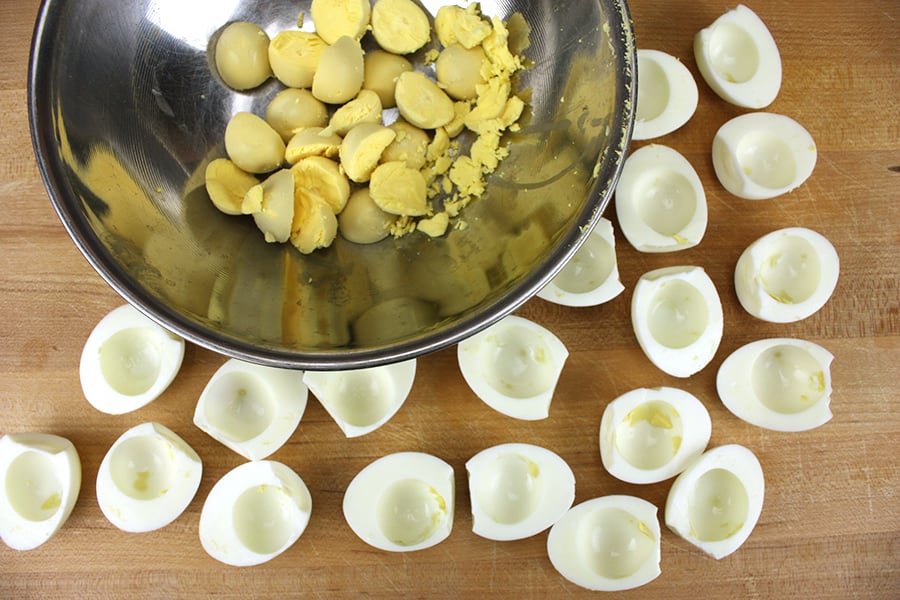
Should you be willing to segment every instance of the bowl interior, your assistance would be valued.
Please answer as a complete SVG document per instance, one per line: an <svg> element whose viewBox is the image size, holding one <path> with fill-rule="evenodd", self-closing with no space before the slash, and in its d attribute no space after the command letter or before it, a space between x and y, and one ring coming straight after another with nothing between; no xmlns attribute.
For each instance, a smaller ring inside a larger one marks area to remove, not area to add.
<svg viewBox="0 0 900 600"><path fill-rule="evenodd" d="M629 142L634 108L634 47L625 0L576 2L494 0L482 2L483 13L506 19L518 11L531 28L524 54L532 64L519 78L519 90L527 90L529 109L519 132L506 134L511 154L488 180L488 193L463 211L464 228L433 239L418 233L362 247L338 238L331 248L304 256L288 245L267 244L250 218L230 217L212 207L202 179L207 162L224 154L224 128L236 111L262 112L281 86L275 79L248 93L232 92L222 84L209 60L209 45L223 25L236 20L255 21L271 34L297 26L299 9L308 15L308 3L223 0L79 0L45 0L38 18L32 50L29 105L35 152L51 199L65 227L91 264L125 299L186 339L228 355L265 364L312 369L347 368L379 364L413 357L457 342L514 310L540 289L575 251L607 205ZM425 0L421 4L433 15L444 2ZM424 66L424 49L412 58ZM302 29L313 30L309 17Z"/></svg>

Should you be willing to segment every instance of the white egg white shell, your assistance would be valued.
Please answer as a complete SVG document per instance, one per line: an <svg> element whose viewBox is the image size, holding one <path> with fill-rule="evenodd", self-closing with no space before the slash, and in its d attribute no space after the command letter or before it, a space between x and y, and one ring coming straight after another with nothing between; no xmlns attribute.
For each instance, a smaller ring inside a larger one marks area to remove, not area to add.
<svg viewBox="0 0 900 600"><path fill-rule="evenodd" d="M708 27L698 32L694 39L694 55L701 74L709 86L723 99L737 106L752 109L759 109L769 105L776 97L781 87L782 75L782 64L777 44L764 22L751 9L739 4L736 8L728 10Z"/></svg>
<svg viewBox="0 0 900 600"><path fill-rule="evenodd" d="M373 547L386 551L401 552L415 551L431 547L446 539L452 530L454 514L454 472L451 466L435 456L418 452L401 452L383 456L363 468L353 479L345 491L343 502L343 514L352 531L362 540Z"/></svg>
<svg viewBox="0 0 900 600"><path fill-rule="evenodd" d="M616 254L613 227L611 222L604 218L600 218L591 233L582 245L554 278L536 294L545 300L559 305L577 307L595 306L610 301L625 290L620 280Z"/></svg>
<svg viewBox="0 0 900 600"><path fill-rule="evenodd" d="M737 349L724 360L719 369L716 381L718 395L727 409L736 416L747 422L770 430L790 432L803 431L818 427L831 419L830 400L832 385L830 366L834 356L824 348L812 342L788 338L772 338L754 341Z"/></svg>
<svg viewBox="0 0 900 600"><path fill-rule="evenodd" d="M706 196L700 179L690 162L676 150L660 144L650 144L633 152L625 161L615 194L616 213L621 231L632 246L639 251L651 253L678 251L696 246L703 239L708 223L708 212Z"/></svg>
<svg viewBox="0 0 900 600"><path fill-rule="evenodd" d="M638 85L637 106L633 132L633 140L645 140L663 136L676 130L688 122L695 112L698 104L698 88L691 72L682 62L672 55L656 50L638 49Z"/></svg>
<svg viewBox="0 0 900 600"><path fill-rule="evenodd" d="M44 433L9 433L0 437L0 517L0 538L10 548L21 551L34 549L47 541L60 529L70 516L80 492L81 478L81 462L74 445L67 439L56 435Z"/></svg>
<svg viewBox="0 0 900 600"><path fill-rule="evenodd" d="M145 532L159 529L171 523L181 515L193 499L199 487L202 474L202 461L195 451L180 437L168 428L158 423L148 422L133 427L122 434L106 453L100 465L96 482L96 493L99 506L105 517L118 528L127 532Z"/></svg>
<svg viewBox="0 0 900 600"><path fill-rule="evenodd" d="M138 409L159 397L173 381L182 364L185 344L183 339L162 327L144 315L131 305L123 305L110 312L94 327L83 348L80 363L80 379L82 390L88 402L98 410L108 414L124 414Z"/></svg>
<svg viewBox="0 0 900 600"><path fill-rule="evenodd" d="M557 384L569 352L562 341L550 331L538 324L521 317L510 315L460 343L458 347L458 360L460 369L466 383L483 402L500 413L522 420L538 420L549 416L549 407Z"/></svg>
<svg viewBox="0 0 900 600"><path fill-rule="evenodd" d="M734 117L721 126L714 137L712 147L712 160L715 173L722 186L733 195L748 200L760 200L769 199L788 193L801 185L812 175L817 159L817 149L811 134L795 120L783 115L765 112L755 112Z"/></svg>
<svg viewBox="0 0 900 600"><path fill-rule="evenodd" d="M673 482L668 495L665 510L665 523L672 531L714 558L720 559L736 551L748 538L758 521L762 510L764 495L764 480L762 468L756 456L744 446L729 444L708 450L689 465Z"/></svg>
<svg viewBox="0 0 900 600"><path fill-rule="evenodd" d="M642 388L629 391L615 399L607 405L602 416L599 434L600 455L603 465L610 474L623 481L639 484L655 483L674 477L705 450L711 435L711 418L703 403L695 396L686 391L670 387Z"/></svg>
<svg viewBox="0 0 900 600"><path fill-rule="evenodd" d="M348 438L361 436L371 432L385 424L403 405L413 386L416 370L416 359L412 359L398 363L354 370L330 371L307 371L303 377L303 381Z"/></svg>
<svg viewBox="0 0 900 600"><path fill-rule="evenodd" d="M575 477L570 467L562 457L543 447L522 443L507 443L486 448L468 460L466 464L473 520L472 532L482 537L499 541L517 540L533 536L550 527L563 516L572 505L575 497Z"/></svg>
<svg viewBox="0 0 900 600"><path fill-rule="evenodd" d="M196 426L227 447L250 460L260 460L269 456L282 447L297 428L306 408L309 388L303 383L303 372L254 364L236 359L229 359L212 376L202 392L195 409L193 421Z"/></svg>
<svg viewBox="0 0 900 600"><path fill-rule="evenodd" d="M839 257L833 245L822 234L799 226L774 231L759 238L746 248L736 263L734 279L736 293L741 305L752 316L765 321L777 323L795 322L807 318L822 308L830 298L836 287L840 269Z"/></svg>
<svg viewBox="0 0 900 600"><path fill-rule="evenodd" d="M213 486L202 507L199 524L199 537L204 550L213 558L228 565L242 567L253 566L267 562L280 555L297 541L308 525L312 508L312 498L306 485L298 474L282 463L270 460L246 462L229 471Z"/></svg>
<svg viewBox="0 0 900 600"><path fill-rule="evenodd" d="M631 308L632 323L636 338L645 354L655 366L672 376L686 378L699 371L711 362L722 339L724 324L721 302L713 282L701 267L691 266L674 266L654 270L642 275L634 289Z"/></svg>
<svg viewBox="0 0 900 600"><path fill-rule="evenodd" d="M624 495L610 495L585 501L571 508L550 530L547 542L548 555L553 567L566 579L586 589L597 591L617 591L635 588L650 582L660 575L660 529L656 506L640 498Z"/></svg>

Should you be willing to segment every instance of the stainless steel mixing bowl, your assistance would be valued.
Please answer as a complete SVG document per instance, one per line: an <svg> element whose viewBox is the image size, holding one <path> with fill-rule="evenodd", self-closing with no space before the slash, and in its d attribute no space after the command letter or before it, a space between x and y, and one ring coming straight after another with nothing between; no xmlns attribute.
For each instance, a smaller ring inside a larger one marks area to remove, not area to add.
<svg viewBox="0 0 900 600"><path fill-rule="evenodd" d="M304 256L288 245L267 244L250 218L228 217L215 209L206 195L202 174L209 160L224 155L223 138L226 121L238 110L261 112L280 87L274 80L249 93L230 92L215 74L209 58L210 41L226 23L237 20L255 21L270 33L297 26L298 10L308 11L308 2L232 0L45 0L40 10L33 39L28 100L35 153L51 200L64 226L88 261L119 294L153 319L192 342L233 357L274 366L321 370L372 366L415 357L459 342L518 308L550 280L578 248L607 205L629 144L635 103L635 47L625 0L485 0L481 10L504 19L519 11L531 27L530 45L524 53L534 64L521 75L519 89L530 90L530 109L521 131L508 136L511 153L489 180L487 195L464 210L465 228L433 240L419 233L362 247L340 239L329 249ZM444 2L425 0L421 4L433 15Z"/></svg>

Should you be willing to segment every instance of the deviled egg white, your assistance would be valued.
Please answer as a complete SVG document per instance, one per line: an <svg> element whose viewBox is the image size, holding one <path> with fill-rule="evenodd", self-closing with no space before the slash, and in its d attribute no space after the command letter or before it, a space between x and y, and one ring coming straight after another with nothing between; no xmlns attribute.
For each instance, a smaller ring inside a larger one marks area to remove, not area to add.
<svg viewBox="0 0 900 600"><path fill-rule="evenodd" d="M362 369L337 371L307 371L302 379L348 438L361 436L371 432L383 425L400 409L411 391L416 371L416 359L410 359L402 362Z"/></svg>
<svg viewBox="0 0 900 600"><path fill-rule="evenodd" d="M80 383L86 399L96 409L108 414L122 414L136 410L156 399L173 381L181 366L185 344L183 339L162 327L144 315L131 305L123 305L108 313L93 329L84 346L80 361Z"/></svg>
<svg viewBox="0 0 900 600"><path fill-rule="evenodd" d="M639 49L637 53L639 78L636 111L633 134L634 140L645 140L663 136L676 130L688 122L696 110L698 103L698 89L690 70L679 60L673 56L657 50Z"/></svg>
<svg viewBox="0 0 900 600"><path fill-rule="evenodd" d="M722 339L724 323L721 302L713 282L701 267L691 266L676 266L653 270L641 276L633 292L631 311L632 322L637 341L650 361L660 369L672 376L686 378L701 370L711 361Z"/></svg>
<svg viewBox="0 0 900 600"><path fill-rule="evenodd" d="M642 388L629 391L610 402L604 410L599 431L600 452L603 465L610 474L623 481L639 484L656 483L675 476L706 449L711 433L711 420L708 412L700 400L686 391L670 387L661 387L653 389Z"/></svg>
<svg viewBox="0 0 900 600"><path fill-rule="evenodd" d="M714 558L720 559L736 551L747 539L757 523L761 513L764 495L764 480L762 468L757 458L748 448L735 444L728 444L708 450L689 465L674 481L669 492L665 508L665 523L672 531Z"/></svg>
<svg viewBox="0 0 900 600"><path fill-rule="evenodd" d="M212 376L198 400L193 419L196 426L227 447L250 460L259 460L267 457L279 449L295 431L304 413L309 392L303 381L303 372L259 365L231 358Z"/></svg>
<svg viewBox="0 0 900 600"><path fill-rule="evenodd" d="M538 324L521 317L510 315L464 341L458 345L458 360L461 372L467 384L480 399L493 409L508 416L524 420L539 420L547 417L553 394L569 352L562 341L551 332Z"/></svg>
<svg viewBox="0 0 900 600"><path fill-rule="evenodd" d="M830 420L832 416L829 406L832 388L830 368L834 356L820 345L804 340L785 338L756 340L737 349L725 359L719 369L716 381L718 395L726 408L736 416L751 424L777 431L802 431L815 428Z"/></svg>
<svg viewBox="0 0 900 600"><path fill-rule="evenodd" d="M642 499L624 495L611 495L588 500L573 507L550 529L547 542L548 555L553 566L563 577L581 587L596 591L618 591L638 587L655 579L660 573L660 530L656 506Z"/></svg>
<svg viewBox="0 0 900 600"><path fill-rule="evenodd" d="M817 149L811 134L796 121L784 115L765 112L755 112L734 117L721 126L714 137L712 147L712 162L717 178L727 191L740 198L752 200L770 199L789 192L804 183L813 172L817 159Z"/></svg>
<svg viewBox="0 0 900 600"><path fill-rule="evenodd" d="M162 528L178 518L191 502L199 487L202 473L202 461L195 451L181 438L168 428L158 423L148 422L129 429L117 439L102 460L97 477L96 486L97 500L102 512L113 525L126 532L146 532Z"/></svg>
<svg viewBox="0 0 900 600"><path fill-rule="evenodd" d="M742 4L728 10L708 27L698 32L694 40L694 54L699 69L707 84L724 100L744 108L759 109L769 105L776 97L780 89L782 77L782 64L776 42L765 24L752 10Z"/></svg>
<svg viewBox="0 0 900 600"><path fill-rule="evenodd" d="M840 267L838 255L834 247L824 236L807 228L792 227L774 231L761 237L747 247L737 261L734 278L737 297L746 311L755 317L768 322L787 323L805 319L821 309L829 299L836 288Z"/></svg>
<svg viewBox="0 0 900 600"><path fill-rule="evenodd" d="M538 297L550 302L565 306L582 307L598 305L607 302L620 294L624 289L619 276L613 228L612 224L608 219L600 218L591 233L574 255L551 281L537 293Z"/></svg>
<svg viewBox="0 0 900 600"><path fill-rule="evenodd" d="M666 252L686 249L698 245L705 233L708 221L707 201L699 176L686 158L674 149L663 145L651 144L634 151L625 161L615 194L616 213L622 233L634 248L643 252Z"/></svg>
<svg viewBox="0 0 900 600"><path fill-rule="evenodd" d="M282 463L268 460L246 462L229 471L213 486L202 507L199 524L199 537L204 550L213 558L228 565L241 567L258 565L277 557L297 541L308 525L312 508L312 498L306 485L297 473Z"/></svg>
<svg viewBox="0 0 900 600"><path fill-rule="evenodd" d="M74 445L67 439L56 435L44 433L10 433L0 437L0 517L0 539L13 550L31 550L49 540L64 524L72 512L80 491L81 479L81 463Z"/></svg>
<svg viewBox="0 0 900 600"><path fill-rule="evenodd" d="M483 538L501 541L516 540L532 536L550 527L564 515L574 502L575 492L575 479L571 468L559 455L543 447L522 443L506 443L484 449L466 462L473 520L472 531Z"/></svg>
<svg viewBox="0 0 900 600"><path fill-rule="evenodd" d="M448 537L452 528L454 513L454 474L451 466L439 458L421 452L400 452L379 458L362 469L353 479L346 490L343 501L343 513L349 526L358 537L371 546L385 551L404 552L419 550L436 545Z"/></svg>

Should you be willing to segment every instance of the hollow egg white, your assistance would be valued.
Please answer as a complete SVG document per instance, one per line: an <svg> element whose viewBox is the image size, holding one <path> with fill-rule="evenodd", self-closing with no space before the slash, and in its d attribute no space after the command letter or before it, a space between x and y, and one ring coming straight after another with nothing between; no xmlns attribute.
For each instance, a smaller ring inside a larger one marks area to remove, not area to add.
<svg viewBox="0 0 900 600"><path fill-rule="evenodd" d="M772 338L754 341L737 349L725 359L718 370L716 384L719 397L729 411L746 422L768 429L779 431L803 431L815 428L829 421L832 415L829 405L832 388L830 365L834 356L824 348L812 342L788 338Z"/></svg>
<svg viewBox="0 0 900 600"><path fill-rule="evenodd" d="M69 439L48 433L27 432L23 433L9 433L0 437L0 516L0 538L10 548L21 551L34 549L49 540L67 521L79 496L81 481L81 462L76 449Z"/></svg>
<svg viewBox="0 0 900 600"><path fill-rule="evenodd" d="M327 371L307 371L303 377L304 383L338 425L347 437L358 437L374 431L388 421L403 405L413 386L416 370L416 359L411 359L397 363L353 370Z"/></svg>
<svg viewBox="0 0 900 600"><path fill-rule="evenodd" d="M701 267L691 266L675 266L653 270L641 276L634 289L631 308L632 323L636 338L647 357L661 370L673 376L685 378L699 371L711 362L722 339L724 323L721 302L713 282Z"/></svg>
<svg viewBox="0 0 900 600"><path fill-rule="evenodd" d="M548 554L553 567L566 579L586 589L597 591L617 591L635 588L650 582L660 575L660 529L656 506L638 497L623 495L610 495L587 500L573 507L551 527L547 541Z"/></svg>
<svg viewBox="0 0 900 600"><path fill-rule="evenodd" d="M563 457L545 448L527 443L506 443L484 449L468 460L466 465L473 521L472 531L481 537L501 541L515 540L530 537L550 527L563 516L572 505L575 497L575 476Z"/></svg>
<svg viewBox="0 0 900 600"><path fill-rule="evenodd" d="M708 213L706 196L700 179L690 162L676 150L660 144L650 144L633 152L625 161L615 194L616 213L621 231L632 246L641 252L667 252L687 249L699 244L705 233L708 221Z"/></svg>
<svg viewBox="0 0 900 600"><path fill-rule="evenodd" d="M113 525L126 532L145 532L159 529L169 524L181 515L193 499L199 487L202 474L202 461L195 451L180 437L168 428L158 423L149 422L130 428L116 440L104 457L100 465L96 482L97 501L103 514Z"/></svg>
<svg viewBox="0 0 900 600"><path fill-rule="evenodd" d="M230 358L212 376L202 392L195 409L193 421L196 426L227 447L250 460L259 460L269 456L280 448L295 431L305 411L308 398L308 388L303 382L303 372L255 364Z"/></svg>
<svg viewBox="0 0 900 600"><path fill-rule="evenodd" d="M122 414L136 410L154 400L167 389L179 371L183 359L185 344L183 339L162 327L144 315L131 305L123 305L110 312L94 327L83 348L79 368L81 387L88 402L98 410L108 414Z"/></svg>
<svg viewBox="0 0 900 600"><path fill-rule="evenodd" d="M676 57L658 50L638 49L637 53L639 74L637 100L633 139L644 140L663 136L676 130L688 122L696 110L698 103L698 88L690 70Z"/></svg>
<svg viewBox="0 0 900 600"><path fill-rule="evenodd" d="M524 420L539 420L547 417L552 398L568 354L568 350L560 339L541 325L521 317L510 315L460 343L458 347L458 363L465 381L475 394L486 404L502 414Z"/></svg>
<svg viewBox="0 0 900 600"><path fill-rule="evenodd" d="M734 278L736 294L743 308L753 316L765 321L777 323L789 323L807 318L822 308L830 298L836 287L840 270L839 257L834 247L827 238L815 231L800 227L792 227L774 231L761 237L749 245L740 256L736 264Z"/></svg>
<svg viewBox="0 0 900 600"><path fill-rule="evenodd" d="M274 559L294 544L300 537L308 525L312 508L312 499L306 484L298 474L282 463L270 460L258 460L242 464L228 472L214 484L202 507L199 524L199 534L202 546L211 557L228 565L242 567L258 565Z"/></svg>
<svg viewBox="0 0 900 600"><path fill-rule="evenodd" d="M601 460L607 471L619 480L639 484L656 483L675 476L706 449L711 433L711 419L703 403L695 396L686 391L670 387L640 388L624 393L606 406L601 419L599 438Z"/></svg>
<svg viewBox="0 0 900 600"><path fill-rule="evenodd" d="M451 466L437 457L422 452L400 452L381 457L363 468L352 480L346 490L343 501L343 514L352 531L367 544L385 551L406 552L419 550L434 546L447 538L452 530L455 503L454 472Z"/></svg>
<svg viewBox="0 0 900 600"><path fill-rule="evenodd" d="M761 514L764 496L764 478L761 465L754 453L742 445L728 444L708 450L692 462L673 482L668 495L665 508L665 523L671 530L707 554L720 559L734 552L747 540L757 523Z"/></svg>

